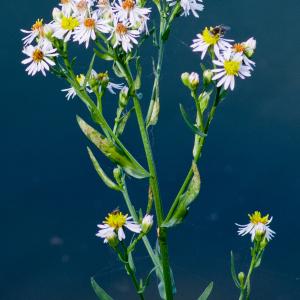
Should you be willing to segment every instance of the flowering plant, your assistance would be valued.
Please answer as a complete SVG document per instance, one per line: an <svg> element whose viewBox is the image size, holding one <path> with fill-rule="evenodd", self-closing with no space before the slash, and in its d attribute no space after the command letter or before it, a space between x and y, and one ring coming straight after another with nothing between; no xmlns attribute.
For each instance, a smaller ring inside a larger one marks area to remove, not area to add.
<svg viewBox="0 0 300 300"><path fill-rule="evenodd" d="M111 2L107 0L61 0L58 6L53 9L51 22L46 23L40 18L32 25L31 30L21 30L25 35L23 53L28 57L21 62L27 66L26 70L31 76L41 73L45 76L48 71L66 81L69 86L63 90L68 100L77 97L82 101L90 114L91 120L87 122L78 116L77 121L83 133L90 141L114 166L113 174L108 175L100 165L92 149L88 148L88 154L96 171L107 187L122 195L128 208L127 214L117 210L110 212L102 223L98 225L99 230L96 236L100 238L114 250L131 278L139 298L144 300L144 292L148 285L151 276L154 272L159 280L158 288L161 299L172 300L176 290L169 259L168 240L168 231L182 223L187 216L190 207L200 192L201 181L198 165L211 123L215 115L218 106L227 96L229 90L234 90L237 79L250 77L256 65L252 59L256 48L256 40L252 37L243 42L237 43L225 37L228 31L226 26L214 26L204 27L191 44L192 51L203 61L199 72L185 73L181 75L182 82L190 93L196 108L196 115L192 118L180 104L180 110L184 121L194 135L194 145L192 151L192 163L184 181L167 213L164 213L159 188L157 173L148 132L149 128L157 124L160 110L160 78L166 44L176 18L182 16L186 17L192 15L197 18L204 7L202 0L153 0L153 7L147 7L148 3L144 0L119 0ZM250 280L254 269L260 265L263 253L268 243L275 234L269 227L272 218L262 217L259 211L250 216L250 223L246 225L239 225L239 235L251 234L251 264L246 278L242 271L236 276L233 253L231 257L231 272L235 284L240 291L239 299L250 299ZM154 71L152 92L145 118L139 103L144 100L139 90L149 87L142 86L142 69L139 50L150 36L158 58L152 62ZM147 167L141 165L127 148L122 136L128 120L134 113L136 116L147 162ZM148 202L143 207L135 208L128 192L126 182L129 177L149 182ZM145 279L138 280L134 263L134 255L137 243L143 243L153 264L153 268ZM71 54L70 48L72 42L94 49L85 74L77 74L78 62ZM105 98L108 91L118 99L116 114L113 124L109 124L104 113ZM111 81L109 73L96 69L96 61L105 61L111 64L111 70L118 79ZM113 299L92 278L92 285L99 299ZM157 226L157 246L153 247L147 236L153 226L154 218ZM198 299L207 299L212 292L213 284L211 282ZM158 12L158 18L150 18L154 9ZM126 238L129 230L133 233L131 239Z"/></svg>

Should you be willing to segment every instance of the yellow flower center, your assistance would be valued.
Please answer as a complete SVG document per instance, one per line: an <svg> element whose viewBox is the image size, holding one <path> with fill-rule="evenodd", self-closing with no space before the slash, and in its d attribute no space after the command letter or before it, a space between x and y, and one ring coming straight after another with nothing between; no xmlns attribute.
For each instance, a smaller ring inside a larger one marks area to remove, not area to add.
<svg viewBox="0 0 300 300"><path fill-rule="evenodd" d="M128 31L126 26L121 23L118 23L116 27L116 32L121 35L123 35L127 33L127 31Z"/></svg>
<svg viewBox="0 0 300 300"><path fill-rule="evenodd" d="M126 222L127 216L129 215L123 215L121 212L117 211L118 212L109 213L107 217L105 219L104 223L105 223L111 227L111 228L118 229L122 227L123 227Z"/></svg>
<svg viewBox="0 0 300 300"><path fill-rule="evenodd" d="M61 2L60 0L61 4L66 4L70 3L70 0L61 0Z"/></svg>
<svg viewBox="0 0 300 300"><path fill-rule="evenodd" d="M98 73L97 75L97 79L101 82L105 81L109 81L109 78L107 72L103 73L102 71L102 73Z"/></svg>
<svg viewBox="0 0 300 300"><path fill-rule="evenodd" d="M261 212L257 211L255 211L252 215L248 214L251 223L256 224L260 223L265 224L267 224L269 221L269 215L267 215L263 217L262 218Z"/></svg>
<svg viewBox="0 0 300 300"><path fill-rule="evenodd" d="M44 56L43 52L39 49L35 49L32 55L32 58L34 62L41 62L43 60Z"/></svg>
<svg viewBox="0 0 300 300"><path fill-rule="evenodd" d="M240 43L237 43L233 45L233 48L235 52L244 52L245 50L245 46L244 45Z"/></svg>
<svg viewBox="0 0 300 300"><path fill-rule="evenodd" d="M33 30L41 31L43 28L43 19L39 19L32 25L32 30L35 31Z"/></svg>
<svg viewBox="0 0 300 300"><path fill-rule="evenodd" d="M134 8L135 4L136 3L132 0L126 0L122 2L122 8L125 9L129 10L133 8Z"/></svg>
<svg viewBox="0 0 300 300"><path fill-rule="evenodd" d="M92 18L88 18L84 20L84 26L88 28L92 28L91 29L95 27L95 20Z"/></svg>
<svg viewBox="0 0 300 300"><path fill-rule="evenodd" d="M76 76L76 80L80 85L84 85L83 84L85 80L85 76L82 74Z"/></svg>
<svg viewBox="0 0 300 300"><path fill-rule="evenodd" d="M61 20L61 27L65 30L70 30L70 31L75 29L75 28L79 26L79 22L76 18L72 17L69 17L63 16Z"/></svg>
<svg viewBox="0 0 300 300"><path fill-rule="evenodd" d="M230 61L225 61L224 64L224 68L226 72L227 75L233 75L237 76L238 74L238 72L240 68L240 62L234 61L232 61L228 60Z"/></svg>
<svg viewBox="0 0 300 300"><path fill-rule="evenodd" d="M209 45L214 45L219 41L220 37L220 35L218 34L213 34L207 27L203 30L202 35L202 37L206 44L207 43Z"/></svg>

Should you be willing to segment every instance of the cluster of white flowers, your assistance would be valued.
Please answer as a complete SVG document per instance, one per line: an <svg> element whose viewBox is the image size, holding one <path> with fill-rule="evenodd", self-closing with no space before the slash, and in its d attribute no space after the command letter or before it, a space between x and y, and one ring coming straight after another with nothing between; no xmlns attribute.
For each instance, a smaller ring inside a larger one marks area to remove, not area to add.
<svg viewBox="0 0 300 300"><path fill-rule="evenodd" d="M192 47L194 52L201 52L201 59L203 59L208 51L211 54L215 68L211 71L216 74L211 78L217 81L217 87L223 87L226 91L229 87L232 91L235 86L235 76L243 79L246 77L250 77L255 63L250 59L256 48L256 40L253 38L249 38L246 42L236 43L232 40L226 39L223 37L226 31L226 28L222 26L217 26L215 27L205 28L193 41Z"/></svg>
<svg viewBox="0 0 300 300"><path fill-rule="evenodd" d="M52 43L54 38L67 42L70 40L83 44L88 48L90 41L97 39L97 33L107 34L107 40L110 40L114 48L120 45L126 53L131 51L134 44L138 43L137 39L143 32L148 33L147 21L149 20L150 8L141 7L135 0L120 0L111 4L109 0L61 0L59 4L59 8L54 8L52 14L53 20L46 25L42 19L38 19L32 26L31 30L20 30L27 35L23 39L24 46L23 53L29 57L21 62L24 64L30 64L27 69L29 75L35 75L38 71L46 75L45 71L55 64L53 57L58 55L55 48ZM31 44L36 42L36 45ZM74 96L71 93L70 97Z"/></svg>
<svg viewBox="0 0 300 300"><path fill-rule="evenodd" d="M199 17L198 12L198 11L202 11L204 9L204 5L201 3L204 1L200 0L179 0L181 1L175 0L166 0L168 1L170 6L174 6L178 3L179 3L182 10L182 15L186 17L190 15L190 11L197 19Z"/></svg>

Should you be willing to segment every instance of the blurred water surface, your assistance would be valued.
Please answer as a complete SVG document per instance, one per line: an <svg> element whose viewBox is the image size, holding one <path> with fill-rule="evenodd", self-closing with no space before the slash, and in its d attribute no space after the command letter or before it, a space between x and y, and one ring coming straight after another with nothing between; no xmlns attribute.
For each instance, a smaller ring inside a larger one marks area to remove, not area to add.
<svg viewBox="0 0 300 300"><path fill-rule="evenodd" d="M300 299L299 223L299 153L300 149L299 54L299 1L259 1L213 0L205 1L206 9L199 19L179 19L170 37L162 78L161 116L158 124L150 134L156 157L164 206L168 208L182 181L191 161L190 151L193 140L190 132L185 126L180 116L178 105L181 101L191 112L193 105L179 78L182 71L199 71L199 55L192 55L189 48L192 38L206 25L226 24L232 28L228 36L243 40L253 35L258 41L256 60L257 65L252 79L238 82L236 91L220 106L210 131L200 168L203 182L200 200L195 203L185 224L170 233L170 253L179 292L176 299L195 299L210 280L216 281L212 300L238 299L230 278L229 255L231 248L236 254L239 270L247 268L249 239L237 237L234 222L247 223L247 213L259 209L274 216L272 227L277 233L265 255L262 267L255 275L252 299L293 300ZM96 299L89 285L89 279L92 275L118 299L135 299L132 287L119 267L114 254L95 237L96 227L108 211L118 206L124 207L120 195L107 189L100 181L90 165L85 148L87 142L76 125L75 113L85 116L84 107L76 100L67 102L60 91L66 84L51 76L29 78L20 63L22 58L19 28L28 28L37 17L49 16L56 1L11 1L2 2L2 32L0 52L1 68L1 150L0 160L1 170L0 209L1 213L0 282L0 300L89 300ZM125 135L128 147L144 162L133 117ZM145 73L144 99L146 108L151 86L150 54L147 46L144 51ZM136 204L145 207L145 188L131 179L130 188ZM150 266L142 247L137 262L143 273ZM153 280L148 299L158 299ZM107 99L107 113L112 118L109 107L116 99ZM112 167L102 159L102 164L108 168Z"/></svg>

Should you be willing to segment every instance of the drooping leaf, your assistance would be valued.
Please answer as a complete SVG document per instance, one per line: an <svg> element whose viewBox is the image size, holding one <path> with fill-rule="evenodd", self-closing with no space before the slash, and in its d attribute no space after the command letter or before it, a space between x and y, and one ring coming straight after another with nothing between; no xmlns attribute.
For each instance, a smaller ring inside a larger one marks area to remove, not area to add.
<svg viewBox="0 0 300 300"><path fill-rule="evenodd" d="M184 108L181 103L180 106L180 110L183 118L188 127L192 130L193 133L198 135L202 137L206 137L208 135L204 133L200 130L200 129L195 126L190 119L190 118L184 109Z"/></svg>
<svg viewBox="0 0 300 300"><path fill-rule="evenodd" d="M131 113L134 108L133 108L129 110L121 119L117 129L117 136L123 135L121 134L123 133L128 120L129 120Z"/></svg>
<svg viewBox="0 0 300 300"><path fill-rule="evenodd" d="M112 67L114 72L117 77L124 78L126 77L126 73L125 75L123 71L121 67L120 69L120 64L118 62L114 62L113 66Z"/></svg>
<svg viewBox="0 0 300 300"><path fill-rule="evenodd" d="M165 221L162 225L164 227L172 227L181 223L182 223L188 212L189 208L189 207L192 203L197 197L200 191L201 181L199 172L196 163L193 162L192 167L194 175L193 176L185 193L180 197L179 202L173 214L169 220Z"/></svg>
<svg viewBox="0 0 300 300"><path fill-rule="evenodd" d="M147 125L147 127L151 126L155 126L157 124L160 111L160 103L159 98L155 100L152 107L152 111L149 121Z"/></svg>
<svg viewBox="0 0 300 300"><path fill-rule="evenodd" d="M235 267L234 256L233 251L231 251L231 275L234 282L237 287L240 288L240 284L238 279L237 276Z"/></svg>
<svg viewBox="0 0 300 300"><path fill-rule="evenodd" d="M197 300L207 300L211 293L213 289L213 282L210 282L209 284L204 291Z"/></svg>
<svg viewBox="0 0 300 300"><path fill-rule="evenodd" d="M87 147L88 153L91 160L95 169L99 176L106 185L110 188L117 191L120 191L121 189L115 182L108 177L104 171L100 166L97 160L89 147Z"/></svg>
<svg viewBox="0 0 300 300"><path fill-rule="evenodd" d="M113 298L108 295L97 283L94 279L95 278L91 278L91 284L97 296L100 300L113 300Z"/></svg>
<svg viewBox="0 0 300 300"><path fill-rule="evenodd" d="M111 61L115 59L114 58L113 55L112 55L108 53L102 53L96 49L94 49L94 51L98 58L99 56L99 58L107 61Z"/></svg>
<svg viewBox="0 0 300 300"><path fill-rule="evenodd" d="M83 119L77 116L77 121L80 127L83 132L87 137L103 154L113 162L122 167L126 173L134 177L139 179L149 177L149 173L135 160L130 156L125 153L121 148L116 145L109 139L105 137L92 127L86 123Z"/></svg>

